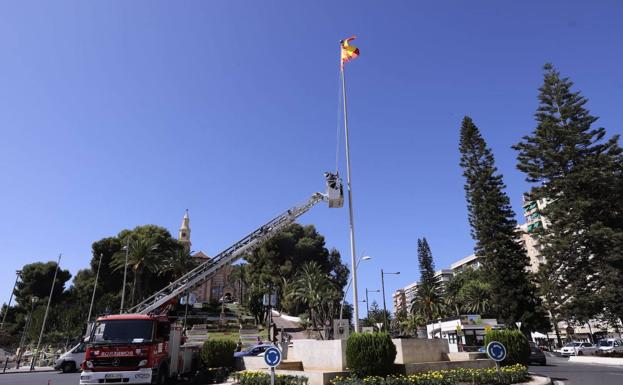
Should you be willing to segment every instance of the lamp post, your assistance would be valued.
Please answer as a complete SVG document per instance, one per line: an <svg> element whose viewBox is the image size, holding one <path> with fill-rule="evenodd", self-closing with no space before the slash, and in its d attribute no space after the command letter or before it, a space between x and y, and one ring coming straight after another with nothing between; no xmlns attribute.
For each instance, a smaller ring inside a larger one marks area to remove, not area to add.
<svg viewBox="0 0 623 385"><path fill-rule="evenodd" d="M123 280L122 293L120 309L120 314L122 314L124 309L125 291L126 287L127 271L128 260L129 250L130 237L128 236L126 244L123 248L126 251L125 256L124 273Z"/></svg>
<svg viewBox="0 0 623 385"><path fill-rule="evenodd" d="M0 325L0 331L2 330L9 310L12 300L15 289L19 279L21 276L21 270L17 270L16 273L16 279L12 290L10 294L10 298L3 316L2 321Z"/></svg>
<svg viewBox="0 0 623 385"><path fill-rule="evenodd" d="M96 274L96 278L92 294L92 296L89 311L87 319L87 324L90 322L94 300L98 282L100 269L103 255L103 253L100 253L100 257L99 259L97 272Z"/></svg>
<svg viewBox="0 0 623 385"><path fill-rule="evenodd" d="M372 259L372 257L370 256L364 256L362 255L358 260L356 263L352 273L345 291L343 297L340 308L340 320L343 319L343 309L346 297L347 294L353 281L353 276L355 273L354 271L355 271L362 260L366 261ZM358 320L354 321L358 324ZM354 317L357 317L356 313Z"/></svg>
<svg viewBox="0 0 623 385"><path fill-rule="evenodd" d="M34 296L32 296L30 300L31 300L31 306L30 313L27 315L25 324L20 341L18 351L19 351L18 358L16 365L17 369L19 369L21 359L23 355L23 351L22 349L25 342L27 332L33 316L34 306L37 301L38 301L38 297Z"/></svg>
<svg viewBox="0 0 623 385"><path fill-rule="evenodd" d="M366 298L365 303L366 301L367 318L369 318L369 303L368 294L371 293L378 293L381 291L379 290L369 290L367 287L366 289Z"/></svg>
<svg viewBox="0 0 623 385"><path fill-rule="evenodd" d="M35 364L39 356L39 351L40 345L43 335L45 328L49 310L53 294L58 271L60 266L61 255L60 253L57 262L52 284L43 320L38 340L33 358L31 362L30 371L34 370Z"/></svg>
<svg viewBox="0 0 623 385"><path fill-rule="evenodd" d="M387 317L386 300L385 296L384 279L384 275L398 275L401 273L399 272L392 272L388 273L383 271L383 269L381 269L382 286L383 306L384 311L383 315L384 319L384 329L388 331L387 324Z"/></svg>

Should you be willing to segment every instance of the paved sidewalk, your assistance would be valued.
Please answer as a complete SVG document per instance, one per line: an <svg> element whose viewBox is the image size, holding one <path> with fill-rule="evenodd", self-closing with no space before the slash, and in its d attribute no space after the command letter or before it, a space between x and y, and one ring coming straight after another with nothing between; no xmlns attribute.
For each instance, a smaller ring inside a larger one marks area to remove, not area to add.
<svg viewBox="0 0 623 385"><path fill-rule="evenodd" d="M619 366L623 366L623 358L610 357L590 356L569 356L569 362L572 362L588 364L597 364Z"/></svg>
<svg viewBox="0 0 623 385"><path fill-rule="evenodd" d="M47 372L58 371L52 367L46 366L35 366L34 370L30 371L30 365L26 365L24 366L20 366L19 370L14 368L7 368L6 372L1 371L2 367L0 367L0 375L3 374L27 373L40 372Z"/></svg>

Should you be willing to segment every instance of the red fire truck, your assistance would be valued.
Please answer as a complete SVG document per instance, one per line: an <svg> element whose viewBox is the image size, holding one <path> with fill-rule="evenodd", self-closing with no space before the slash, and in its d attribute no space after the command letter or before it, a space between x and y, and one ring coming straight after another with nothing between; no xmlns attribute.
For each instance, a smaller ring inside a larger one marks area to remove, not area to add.
<svg viewBox="0 0 623 385"><path fill-rule="evenodd" d="M177 324L170 324L169 317L139 314L122 314L99 317L92 329L80 379L80 385L117 383L128 384L165 384L169 378L176 377L180 374L190 373L196 368L199 346L189 346L181 347L182 341L181 329Z"/></svg>

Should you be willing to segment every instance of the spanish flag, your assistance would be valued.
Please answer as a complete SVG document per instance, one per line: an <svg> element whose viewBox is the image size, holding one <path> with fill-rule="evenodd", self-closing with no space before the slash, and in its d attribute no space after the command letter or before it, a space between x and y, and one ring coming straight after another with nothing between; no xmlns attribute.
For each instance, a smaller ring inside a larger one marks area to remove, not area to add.
<svg viewBox="0 0 623 385"><path fill-rule="evenodd" d="M360 52L358 48L348 43L357 37L353 36L345 39L340 42L341 46L341 65L354 59L358 57Z"/></svg>

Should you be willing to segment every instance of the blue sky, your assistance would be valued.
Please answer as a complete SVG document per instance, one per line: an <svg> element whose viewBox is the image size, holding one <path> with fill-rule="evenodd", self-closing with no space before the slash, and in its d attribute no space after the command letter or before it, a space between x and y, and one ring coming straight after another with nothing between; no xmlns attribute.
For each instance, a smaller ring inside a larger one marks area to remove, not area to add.
<svg viewBox="0 0 623 385"><path fill-rule="evenodd" d="M62 251L62 266L74 273L88 264L91 243L126 228L152 223L167 227L176 235L185 208L190 209L193 248L213 255L271 217L323 189L323 172L335 168L338 77L338 40L356 34L362 57L348 65L354 201L358 250L374 258L360 265L360 293L380 288L380 269L402 271L385 282L388 293L417 279L416 239L426 235L439 269L472 252L458 152L458 131L462 116L471 115L494 151L515 210L521 209L521 193L529 188L516 168L516 153L509 147L531 131L544 62L553 62L590 100L588 106L611 135L623 131L623 71L621 46L623 7L618 1L436 1L291 2L287 1L73 1L39 2L0 2L0 171L4 182L0 194L0 250L3 263L0 273L0 301L7 301L16 269L29 262L53 260ZM316 207L300 221L317 225L330 247L338 247L346 261L349 255L347 211ZM340 171L344 174L344 150L340 147Z"/></svg>

